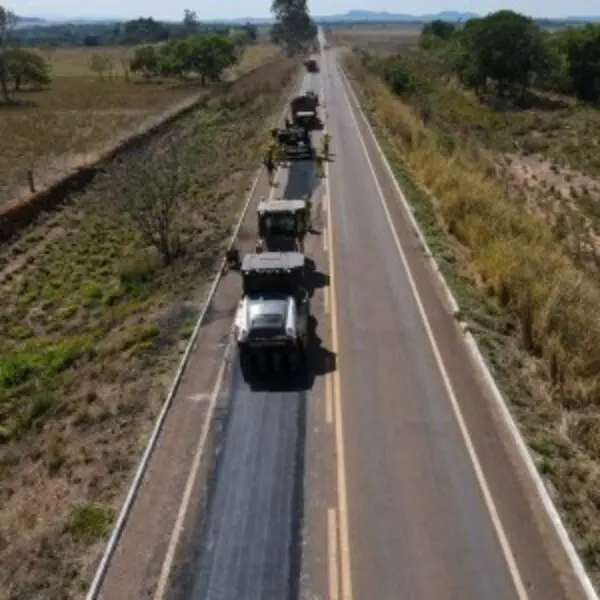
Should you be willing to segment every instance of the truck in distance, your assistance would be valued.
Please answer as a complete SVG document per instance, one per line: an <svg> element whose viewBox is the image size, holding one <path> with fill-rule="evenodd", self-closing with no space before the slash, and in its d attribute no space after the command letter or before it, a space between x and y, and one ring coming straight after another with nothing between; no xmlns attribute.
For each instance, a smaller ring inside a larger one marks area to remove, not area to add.
<svg viewBox="0 0 600 600"><path fill-rule="evenodd" d="M318 73L319 71L319 67L317 61L313 58L308 58L304 63L305 66L307 71L311 73Z"/></svg>
<svg viewBox="0 0 600 600"><path fill-rule="evenodd" d="M294 97L290 104L290 111L293 124L301 128L316 129L320 126L320 122L317 111L318 107L318 97L313 91Z"/></svg>

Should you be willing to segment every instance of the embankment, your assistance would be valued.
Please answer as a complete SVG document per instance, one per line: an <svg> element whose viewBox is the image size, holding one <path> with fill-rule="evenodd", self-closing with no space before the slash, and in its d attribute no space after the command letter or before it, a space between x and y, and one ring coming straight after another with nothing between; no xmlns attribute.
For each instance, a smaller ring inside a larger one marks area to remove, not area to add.
<svg viewBox="0 0 600 600"><path fill-rule="evenodd" d="M215 98L220 98L226 105L228 97L238 89L243 88L248 80L263 79L267 80L266 76L276 63L286 59L277 58L267 62L244 74L235 80L218 84L171 107L159 115L150 118L133 132L129 132L120 138L91 155L92 158L61 175L35 192L12 200L0 207L0 244L7 242L36 219L42 212L56 209L74 192L85 188L104 167L113 160L135 150L153 138L163 133L182 118L199 109Z"/></svg>

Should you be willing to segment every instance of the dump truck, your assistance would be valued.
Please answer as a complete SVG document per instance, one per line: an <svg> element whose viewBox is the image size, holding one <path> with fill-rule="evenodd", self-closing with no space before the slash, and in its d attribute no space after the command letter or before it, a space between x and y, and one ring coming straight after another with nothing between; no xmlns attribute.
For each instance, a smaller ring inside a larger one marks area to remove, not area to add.
<svg viewBox="0 0 600 600"><path fill-rule="evenodd" d="M293 124L299 127L305 127L311 129L317 129L320 124L317 110L319 102L317 94L313 92L309 92L304 94L299 95L292 99L290 106L291 119Z"/></svg>
<svg viewBox="0 0 600 600"><path fill-rule="evenodd" d="M305 366L308 346L310 306L309 295L306 288L306 274L305 255L299 252L266 252L247 254L241 263L242 287L242 296L237 308L234 324L234 334L237 345L242 374L245 380L252 379L256 374L287 369L297 373Z"/></svg>
<svg viewBox="0 0 600 600"><path fill-rule="evenodd" d="M310 221L307 203L304 199L287 199L283 200L262 200L257 208L259 240L258 249L264 252L304 252L304 240L309 229Z"/></svg>
<svg viewBox="0 0 600 600"><path fill-rule="evenodd" d="M304 63L305 66L307 71L311 73L315 73L319 72L319 67L317 61L313 58L308 58Z"/></svg>

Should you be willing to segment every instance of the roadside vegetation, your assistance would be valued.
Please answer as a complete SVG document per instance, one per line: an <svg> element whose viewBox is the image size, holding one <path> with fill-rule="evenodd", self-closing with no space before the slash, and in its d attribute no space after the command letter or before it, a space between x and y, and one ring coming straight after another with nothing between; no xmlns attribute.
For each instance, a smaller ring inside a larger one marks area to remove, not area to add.
<svg viewBox="0 0 600 600"><path fill-rule="evenodd" d="M77 166L97 160L102 150L155 121L176 106L207 93L222 81L230 80L277 56L279 48L265 40L259 40L257 30L250 26L220 30L205 30L193 14L188 14L171 37L160 36L144 19L123 24L120 36L105 39L110 45L93 44L105 40L82 37L77 46L63 26L63 38L53 38L46 28L38 28L37 46L28 46L23 30L16 28L16 17L5 10L0 27L0 122L0 204L29 192L28 172L32 175L36 189Z"/></svg>
<svg viewBox="0 0 600 600"><path fill-rule="evenodd" d="M171 380L173 370L197 316L207 280L223 250L244 198L270 123L281 104L282 90L292 82L299 64L295 58L279 58L236 80L213 89L201 108L181 120L166 133L124 156L59 211L47 214L8 245L0 247L0 294L4 300L0 318L0 562L0 598L26 600L36 597L79 598L86 592L91 566L101 552L135 466Z"/></svg>
<svg viewBox="0 0 600 600"><path fill-rule="evenodd" d="M375 51L358 42L345 60L362 102L380 135L385 149L409 197L472 328L489 359L554 498L596 583L600 582L600 319L599 249L600 217L600 110L600 25L588 25L570 29L546 31L522 15L504 10L469 22L460 28L440 21L425 26L418 42Z"/></svg>

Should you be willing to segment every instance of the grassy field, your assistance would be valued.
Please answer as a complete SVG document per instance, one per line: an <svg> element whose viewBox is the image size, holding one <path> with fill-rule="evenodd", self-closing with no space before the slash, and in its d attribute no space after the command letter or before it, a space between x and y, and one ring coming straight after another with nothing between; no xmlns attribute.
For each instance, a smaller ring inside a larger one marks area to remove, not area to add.
<svg viewBox="0 0 600 600"><path fill-rule="evenodd" d="M423 60L406 59L412 70L427 78L431 89L402 99L394 94L354 56L347 62L366 110L380 132L380 138L432 247L507 398L541 470L596 583L600 582L600 340L597 238L600 213L598 146L600 117L597 109L579 106L569 99L532 94L525 107L489 106L458 87L454 81L436 76Z"/></svg>
<svg viewBox="0 0 600 600"><path fill-rule="evenodd" d="M52 66L53 82L48 89L37 91L25 91L16 97L23 103L14 107L0 107L0 202L12 199L26 189L26 172L31 168L38 185L81 163L91 159L100 148L128 131L133 131L148 119L158 115L171 106L199 92L198 87L165 81L145 84L134 77L126 77L126 66L133 50L113 47L95 48L60 48L40 51L48 60ZM272 44L263 43L249 47L240 63L228 75L232 77L247 71L276 55L277 49ZM107 55L113 60L114 69L111 76L98 77L90 70L90 59L97 54Z"/></svg>
<svg viewBox="0 0 600 600"><path fill-rule="evenodd" d="M392 50L400 46L413 43L418 39L422 27L417 25L389 24L390 25L360 24L354 25L335 26L331 28L331 36L336 44L345 46L369 48L373 50Z"/></svg>
<svg viewBox="0 0 600 600"><path fill-rule="evenodd" d="M224 247L267 134L268 121L281 101L281 92L297 69L295 60L281 59L234 84L229 92L183 120L167 134L151 142L148 148L127 156L59 212L47 215L12 244L0 248L0 293L4 301L0 322L0 426L0 598L15 600L35 598L82 598L89 575L89 566L98 555L153 422L205 292L203 287ZM176 222L184 250L171 266L165 268L140 236L139 228L118 209L134 199L126 183L137 176L142 163L163 178L172 172L156 149L184 148L186 165L194 165L186 182Z"/></svg>

